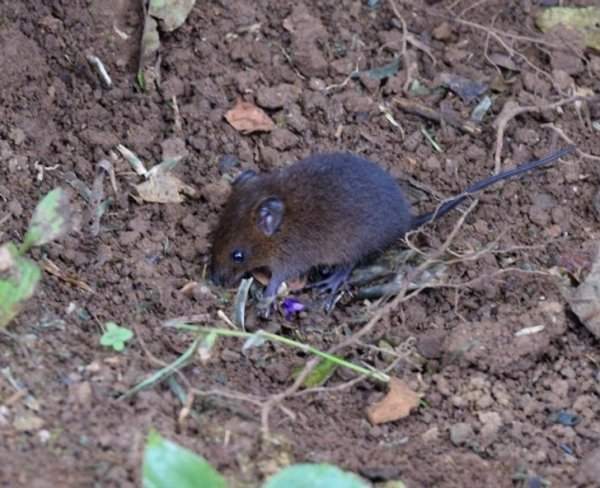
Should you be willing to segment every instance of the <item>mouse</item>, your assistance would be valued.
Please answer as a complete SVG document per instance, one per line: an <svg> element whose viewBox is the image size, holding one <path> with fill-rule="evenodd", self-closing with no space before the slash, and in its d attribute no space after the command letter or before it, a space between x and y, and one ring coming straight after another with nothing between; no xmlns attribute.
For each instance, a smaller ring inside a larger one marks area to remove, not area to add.
<svg viewBox="0 0 600 488"><path fill-rule="evenodd" d="M470 196L494 184L550 164L575 150L573 145L556 151L541 159L528 162L485 178L471 185L460 194L441 203L435 210L415 216L404 191L391 175L379 165L359 155L344 152L318 153L273 172L260 174L250 170L243 171L232 183L232 188L213 233L209 273L214 284L221 286L232 286L253 271L267 272L271 275L264 291L261 306L270 308L282 283L300 276L319 265L328 266L332 271L326 279L312 285L333 297L345 283L355 265L370 256L385 250L409 232L448 213Z"/></svg>

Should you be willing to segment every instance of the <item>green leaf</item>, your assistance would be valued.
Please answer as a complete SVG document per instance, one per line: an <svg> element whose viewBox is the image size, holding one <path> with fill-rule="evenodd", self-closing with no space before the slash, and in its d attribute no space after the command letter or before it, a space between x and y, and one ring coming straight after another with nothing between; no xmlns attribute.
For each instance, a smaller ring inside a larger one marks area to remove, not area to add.
<svg viewBox="0 0 600 488"><path fill-rule="evenodd" d="M303 384L304 387L309 388L316 387L324 385L329 378L330 378L339 365L329 359L322 359L306 378ZM304 364L294 370L294 379L304 368Z"/></svg>
<svg viewBox="0 0 600 488"><path fill-rule="evenodd" d="M161 437L158 433L153 431L149 435L145 448L142 475L144 488L227 488L227 483L207 461L189 450Z"/></svg>
<svg viewBox="0 0 600 488"><path fill-rule="evenodd" d="M269 479L262 488L367 488L370 486L356 475L343 471L335 466L326 464L298 464L283 469L278 473Z"/></svg>
<svg viewBox="0 0 600 488"><path fill-rule="evenodd" d="M100 340L101 345L108 347L112 347L115 351L122 351L125 346L125 342L131 339L134 335L131 330L120 326L113 322L107 322L105 325L106 329Z"/></svg>
<svg viewBox="0 0 600 488"><path fill-rule="evenodd" d="M70 206L66 192L60 188L56 188L50 192L40 201L35 210L28 230L25 236L21 251L21 253L25 252L33 246L40 246L45 244L60 237L68 232L70 223Z"/></svg>
<svg viewBox="0 0 600 488"><path fill-rule="evenodd" d="M0 329L5 327L20 311L25 301L32 296L41 277L41 271L36 263L24 257L19 256L18 250L14 244L10 243L0 247L0 252L3 256L3 273L2 275L5 279L0 280Z"/></svg>
<svg viewBox="0 0 600 488"><path fill-rule="evenodd" d="M395 57L391 62L383 66L363 71L355 72L350 76L353 78L357 78L364 74L370 78L377 80L382 80L393 76L399 71L400 65L400 57Z"/></svg>

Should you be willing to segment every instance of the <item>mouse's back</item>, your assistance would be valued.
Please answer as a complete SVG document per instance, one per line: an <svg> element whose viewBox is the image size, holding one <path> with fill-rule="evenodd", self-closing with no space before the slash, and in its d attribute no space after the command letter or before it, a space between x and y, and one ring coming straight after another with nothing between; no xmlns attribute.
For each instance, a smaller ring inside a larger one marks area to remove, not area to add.
<svg viewBox="0 0 600 488"><path fill-rule="evenodd" d="M320 264L354 263L372 252L383 250L409 230L412 222L409 204L397 183L385 170L367 159L347 153L317 154L300 161L279 172L275 177L286 192L281 196L285 207L281 236L288 243L303 243L312 247L309 258Z"/></svg>

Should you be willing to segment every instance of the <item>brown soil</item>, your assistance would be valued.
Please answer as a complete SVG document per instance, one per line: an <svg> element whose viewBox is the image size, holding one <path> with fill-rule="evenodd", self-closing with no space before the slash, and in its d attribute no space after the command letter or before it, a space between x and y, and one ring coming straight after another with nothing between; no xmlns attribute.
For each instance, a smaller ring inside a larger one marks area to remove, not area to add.
<svg viewBox="0 0 600 488"><path fill-rule="evenodd" d="M138 486L143 441L150 427L207 457L220 471L253 487L284 462L329 461L374 480L402 479L408 487L536 486L540 476L556 487L599 486L600 387L598 342L570 312L552 277L512 272L465 287L428 290L410 299L346 357L383 368L391 359L368 345L391 344L404 357L392 371L423 393L427 404L402 420L372 427L364 411L384 393L379 385L366 381L347 389L295 397L283 403L296 417L274 409L269 427L281 442L266 448L260 441L260 410L250 402L213 396L196 400L196 414L178 422L182 406L171 385L164 383L122 402L116 397L184 351L192 341L190 335L161 327L163 320L183 315L206 314L206 325L223 326L215 312L233 312L222 291L198 286L190 296L178 291L190 280L203 282L212 229L227 190L221 170L225 162L240 161L228 174L243 168L268 170L320 150L345 149L373 158L402 180L408 175L445 198L493 171L495 129L491 123L509 97L524 105L567 97L572 86L599 92L600 58L587 50L582 56L526 40L504 38L548 77L515 55L516 71L493 67L486 58L507 52L483 31L432 14L446 11L502 32L540 38L532 19L539 1L432 1L399 8L413 37L429 47L436 62L409 44L421 83L431 85L442 71L496 85L492 113L484 119L482 135L474 136L400 112L391 102L406 80L406 69L382 84L365 77L344 82L351 70L384 66L401 50L402 27L385 0L372 9L364 1L199 1L183 28L162 38L162 93L141 93L135 86L141 16L137 1L4 1L0 14L0 241L21 238L35 204L51 188L64 185L70 172L91 186L98 162L123 143L152 165L181 137L189 154L176 173L200 191L200 198L180 204L139 204L128 195L139 180L123 160L114 160L122 195L114 197L96 238L87 227L88 204L73 190L72 199L79 222L69 237L32 253L37 260L47 259L96 290L92 295L47 273L37 293L0 341L0 450L2 486ZM452 248L460 253L483 247L502 232L501 247L534 246L451 266L448 279L466 282L510 266L545 271L560 265L577 274L588 267L600 229L593 204L599 178L598 161L572 155L554 167L487 192L462 229ZM306 356L272 344L242 353L240 340L222 341L207 364L196 361L175 378L181 386L265 396L283 391ZM588 153L600 156L600 137L583 126L573 103L558 111L522 114L507 125L502 156L505 166L545 154L562 143L543 123L552 122ZM308 312L279 331L325 350L359 327L367 305L356 300L342 302L331 316ZM278 125L271 134L240 135L222 117L239 96L263 106ZM110 320L136 330L136 337L122 354L111 352L99 344L100 325ZM420 100L425 106L450 108L466 117L473 108L451 93L438 91ZM436 249L456 223L457 212L426 230L425 249ZM84 57L90 52L101 57L115 85L106 91ZM581 421L576 426L560 425L551 416L562 409L575 413ZM378 108L384 102L405 131L405 140ZM516 338L516 330L545 324L542 333ZM176 95L183 129L178 134L170 99ZM419 211L433 209L437 200L420 193ZM422 135L425 126L444 149L440 155ZM344 383L352 376L341 370L326 386ZM530 475L529 484L512 480L518 472ZM590 105L591 120L600 119L600 107ZM39 181L37 164L48 168Z"/></svg>

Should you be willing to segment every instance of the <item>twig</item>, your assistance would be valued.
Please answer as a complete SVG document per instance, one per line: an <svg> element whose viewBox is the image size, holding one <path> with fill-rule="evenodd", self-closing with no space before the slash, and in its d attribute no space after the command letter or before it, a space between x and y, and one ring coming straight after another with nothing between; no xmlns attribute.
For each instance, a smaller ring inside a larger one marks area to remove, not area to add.
<svg viewBox="0 0 600 488"><path fill-rule="evenodd" d="M182 135L183 133L182 123L181 119L180 112L177 100L177 98L174 94L171 99L173 111L174 113L174 125L175 131L178 135Z"/></svg>
<svg viewBox="0 0 600 488"><path fill-rule="evenodd" d="M568 104L578 101L591 101L598 97L591 97L587 98L579 96L573 96L542 106L521 106L513 100L507 100L500 113L497 117L493 124L497 130L496 135L495 156L494 160L495 164L494 172L498 174L501 170L501 154L503 146L504 136L505 129L510 121L517 116L528 112L539 113L546 110L552 110L562 106Z"/></svg>
<svg viewBox="0 0 600 488"><path fill-rule="evenodd" d="M453 114L441 112L423 105L413 100L401 97L395 97L393 100L398 107L405 112L415 114L430 120L438 122L445 122L452 126L472 135L477 135L481 134L481 128L472 122L470 121L464 121L453 115Z"/></svg>
<svg viewBox="0 0 600 488"><path fill-rule="evenodd" d="M551 123L541 124L541 128L547 128L553 130L561 138L565 141L570 144L574 144L573 140L566 135L564 131L560 128ZM600 161L600 157L585 152L577 148L576 153L582 157L585 158L596 161Z"/></svg>
<svg viewBox="0 0 600 488"><path fill-rule="evenodd" d="M402 27L402 37L401 52L402 58L404 62L406 73L406 79L403 87L404 91L408 90L414 78L414 74L416 70L416 63L412 63L409 59L407 48L407 42L408 32L406 23L403 17L398 10L394 1L395 0L389 0L390 5L395 15L401 23Z"/></svg>

